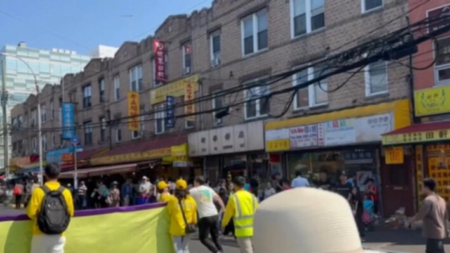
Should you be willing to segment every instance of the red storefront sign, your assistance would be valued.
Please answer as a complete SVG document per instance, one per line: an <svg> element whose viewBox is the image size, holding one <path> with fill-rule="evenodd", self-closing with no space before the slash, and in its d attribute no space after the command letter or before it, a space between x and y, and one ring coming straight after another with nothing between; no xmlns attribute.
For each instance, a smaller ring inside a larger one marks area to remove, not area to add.
<svg viewBox="0 0 450 253"><path fill-rule="evenodd" d="M165 54L164 50L165 50L165 43L158 40L154 40L154 45L155 69L155 81L158 82L166 82L165 58Z"/></svg>

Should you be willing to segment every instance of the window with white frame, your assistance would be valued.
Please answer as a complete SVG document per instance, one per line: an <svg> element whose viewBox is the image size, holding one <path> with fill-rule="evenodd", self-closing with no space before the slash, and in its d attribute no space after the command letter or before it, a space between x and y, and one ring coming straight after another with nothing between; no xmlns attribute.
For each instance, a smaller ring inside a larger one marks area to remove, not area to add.
<svg viewBox="0 0 450 253"><path fill-rule="evenodd" d="M309 33L324 27L325 26L324 5L324 0L290 0L291 8L291 32L293 38L301 35Z"/></svg>
<svg viewBox="0 0 450 253"><path fill-rule="evenodd" d="M370 96L374 95L383 94L388 92L388 86L387 67L387 63L384 61L377 61L366 66L364 74L365 74L365 82L366 96Z"/></svg>
<svg viewBox="0 0 450 253"><path fill-rule="evenodd" d="M40 114L41 118L41 122L43 123L46 122L46 110L47 110L45 106L45 104L41 104L41 116Z"/></svg>
<svg viewBox="0 0 450 253"><path fill-rule="evenodd" d="M183 71L183 75L187 75L191 73L192 69L192 47L190 43L185 43L182 47L182 53Z"/></svg>
<svg viewBox="0 0 450 253"><path fill-rule="evenodd" d="M154 105L155 117L155 134L160 134L165 132L165 114L166 116L165 110L165 106L163 102L162 104Z"/></svg>
<svg viewBox="0 0 450 253"><path fill-rule="evenodd" d="M105 79L103 78L98 81L99 83L99 99L100 103L104 102L105 100Z"/></svg>
<svg viewBox="0 0 450 253"><path fill-rule="evenodd" d="M381 8L383 5L383 0L361 0L361 8L362 13L368 12L374 10Z"/></svg>
<svg viewBox="0 0 450 253"><path fill-rule="evenodd" d="M219 109L223 108L223 104L224 96L222 92L214 92L213 95L212 104L212 108L215 109ZM217 112L218 111L214 111L213 113L214 123L216 125L220 125L224 122L222 121L224 120L216 118L215 116Z"/></svg>
<svg viewBox="0 0 450 253"><path fill-rule="evenodd" d="M152 61L152 69L153 83L154 87L157 87L163 85L163 82L156 82L156 65L155 58L153 58ZM168 54L166 51L164 61L165 59L165 65L164 70L166 78L168 78Z"/></svg>
<svg viewBox="0 0 450 253"><path fill-rule="evenodd" d="M244 113L245 119L251 119L260 117L267 116L269 112L270 104L269 98L261 96L270 94L270 89L268 85L262 83L262 80L256 79L251 81L245 82L244 85L253 87L244 90L244 96L246 100Z"/></svg>
<svg viewBox="0 0 450 253"><path fill-rule="evenodd" d="M435 69L435 80L436 85L449 85L450 83L450 37L448 37L444 38L438 39L438 51L436 54L436 60L434 69Z"/></svg>
<svg viewBox="0 0 450 253"><path fill-rule="evenodd" d="M248 16L241 20L242 46L242 51L244 56L260 51L268 47L268 14L266 9L265 9L258 12Z"/></svg>
<svg viewBox="0 0 450 253"><path fill-rule="evenodd" d="M91 145L93 142L92 136L93 130L93 126L91 121L86 121L88 122L84 122L84 141L85 145Z"/></svg>
<svg viewBox="0 0 450 253"><path fill-rule="evenodd" d="M115 130L116 141L117 143L122 141L122 132L120 126Z"/></svg>
<svg viewBox="0 0 450 253"><path fill-rule="evenodd" d="M91 106L91 100L92 92L91 85L87 85L83 87L83 108L90 108Z"/></svg>
<svg viewBox="0 0 450 253"><path fill-rule="evenodd" d="M299 89L294 100L294 108L295 110L307 108L317 106L324 105L328 103L328 95L327 91L328 87L328 79L323 79L318 83ZM326 71L325 67L319 66L315 67L311 67L304 69L298 71L293 77L293 86L301 85L318 77L324 74Z"/></svg>
<svg viewBox="0 0 450 253"><path fill-rule="evenodd" d="M135 92L139 92L143 91L143 83L142 66L140 65L134 67L129 70L130 88L130 90Z"/></svg>
<svg viewBox="0 0 450 253"><path fill-rule="evenodd" d="M186 119L185 122L185 127L186 129L190 129L195 127L195 121L189 120Z"/></svg>
<svg viewBox="0 0 450 253"><path fill-rule="evenodd" d="M220 30L210 34L210 49L211 61L211 65L212 67L216 67L220 65L221 63L221 35Z"/></svg>
<svg viewBox="0 0 450 253"><path fill-rule="evenodd" d="M118 101L120 98L120 78L118 74L117 76L115 76L113 80L114 84L114 95L115 101Z"/></svg>
<svg viewBox="0 0 450 253"><path fill-rule="evenodd" d="M55 117L54 103L52 99L50 102L51 119L54 119Z"/></svg>

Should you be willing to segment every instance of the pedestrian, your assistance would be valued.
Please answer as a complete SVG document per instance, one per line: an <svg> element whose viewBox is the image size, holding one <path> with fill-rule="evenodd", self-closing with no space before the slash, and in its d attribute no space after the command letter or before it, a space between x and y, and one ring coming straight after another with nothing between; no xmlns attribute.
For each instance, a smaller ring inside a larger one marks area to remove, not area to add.
<svg viewBox="0 0 450 253"><path fill-rule="evenodd" d="M282 182L281 174L279 173L275 173L272 177L272 185L275 189L277 193L283 191Z"/></svg>
<svg viewBox="0 0 450 253"><path fill-rule="evenodd" d="M139 198L138 201L138 205L147 204L149 203L150 193L151 188L151 184L146 176L143 176L141 182L138 187Z"/></svg>
<svg viewBox="0 0 450 253"><path fill-rule="evenodd" d="M58 180L60 173L60 169L58 165L54 164L48 164L44 170L44 175L47 181L44 186L36 189L33 193L29 204L27 208L27 215L32 221L32 231L33 235L31 245L31 253L64 253L64 248L66 241L64 233L68 226L71 218L74 214L74 208L72 194L67 188L62 187Z"/></svg>
<svg viewBox="0 0 450 253"><path fill-rule="evenodd" d="M122 185L121 189L122 199L123 206L129 206L131 202L133 186L131 183L131 179L126 179L126 182Z"/></svg>
<svg viewBox="0 0 450 253"><path fill-rule="evenodd" d="M266 199L270 197L275 194L276 194L276 192L274 188L272 186L271 182L267 182L266 185L266 187L263 192L262 200Z"/></svg>
<svg viewBox="0 0 450 253"><path fill-rule="evenodd" d="M169 185L164 181L159 181L157 185L158 190L159 194L158 198L158 202L167 202L170 200L171 196L171 195L169 192Z"/></svg>
<svg viewBox="0 0 450 253"><path fill-rule="evenodd" d="M113 181L111 187L111 189L107 198L107 202L110 208L111 207L119 207L121 198L120 197L120 191L118 188L118 183L117 181Z"/></svg>
<svg viewBox="0 0 450 253"><path fill-rule="evenodd" d="M205 185L205 179L201 176L197 176L194 181L194 187L189 190L189 194L193 197L196 203L199 217L198 223L199 233L199 239L204 246L209 249L210 252L214 253L223 252L222 247L219 241L219 230L217 226L219 219L219 213L214 203L215 202L219 203L220 209L220 213L224 212L225 207L220 196L211 188ZM210 234L211 240L209 237Z"/></svg>
<svg viewBox="0 0 450 253"><path fill-rule="evenodd" d="M167 205L167 209L170 219L169 232L172 237L174 245L175 253L189 253L189 246L190 238L191 234L196 232L194 227L197 222L197 209L195 200L188 194L187 189L187 182L182 179L178 179L176 183L175 197L171 198L170 199Z"/></svg>
<svg viewBox="0 0 450 253"><path fill-rule="evenodd" d="M77 205L79 209L83 210L87 208L87 193L88 189L84 181L81 181L80 185L78 189L77 196Z"/></svg>
<svg viewBox="0 0 450 253"><path fill-rule="evenodd" d="M436 193L436 183L434 179L428 178L423 180L423 192L426 197L423 201L421 210L413 217L408 220L409 224L410 224L423 219L422 234L426 239L426 253L444 253L444 239L448 237L448 229L447 225L448 219L448 213L446 201Z"/></svg>
<svg viewBox="0 0 450 253"><path fill-rule="evenodd" d="M109 191L108 189L103 182L104 181L99 181L99 186L98 190L99 196L99 204L101 208L107 207L109 206L106 200L108 200L107 199L109 195Z"/></svg>
<svg viewBox="0 0 450 253"><path fill-rule="evenodd" d="M357 225L361 241L364 241L365 235L365 229L363 221L364 208L363 204L363 200L359 190L357 187L353 187L351 193L350 204L352 209L356 224Z"/></svg>
<svg viewBox="0 0 450 253"><path fill-rule="evenodd" d="M374 210L374 214L377 215L379 214L378 206L379 204L379 197L378 190L374 182L374 179L370 178L368 178L366 182L366 191L369 196L369 198L373 201L374 207L373 205Z"/></svg>
<svg viewBox="0 0 450 253"><path fill-rule="evenodd" d="M291 187L292 188L308 187L310 186L308 180L306 178L302 177L301 171L298 168L295 173L295 178L292 180Z"/></svg>
<svg viewBox="0 0 450 253"><path fill-rule="evenodd" d="M353 188L351 184L348 182L348 178L346 173L343 170L340 175L340 180L335 186L335 192L343 197L349 201L350 201L352 188Z"/></svg>
<svg viewBox="0 0 450 253"><path fill-rule="evenodd" d="M245 177L239 176L233 180L235 189L235 193L230 196L226 208L222 222L222 228L226 227L231 218L234 218L235 234L241 253L253 253L252 239L253 235L253 223L254 215L256 211L258 206L258 202L255 196L247 191L243 190L245 183ZM269 229L264 231L270 231Z"/></svg>
<svg viewBox="0 0 450 253"><path fill-rule="evenodd" d="M323 168L320 172L319 179L315 184L318 188L325 190L332 190L333 188L333 186L329 178L328 179L328 174L326 170L324 169Z"/></svg>
<svg viewBox="0 0 450 253"><path fill-rule="evenodd" d="M15 205L16 209L20 209L21 207L24 190L24 187L21 181L17 181L14 187L13 192L15 199Z"/></svg>

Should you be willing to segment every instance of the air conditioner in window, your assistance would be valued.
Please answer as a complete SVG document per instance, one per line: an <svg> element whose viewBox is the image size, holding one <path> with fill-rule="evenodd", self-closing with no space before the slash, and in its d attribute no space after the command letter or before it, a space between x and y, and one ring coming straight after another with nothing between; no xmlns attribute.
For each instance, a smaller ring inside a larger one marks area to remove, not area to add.
<svg viewBox="0 0 450 253"><path fill-rule="evenodd" d="M185 67L183 73L185 75L187 75L191 73L191 68L189 67Z"/></svg>
<svg viewBox="0 0 450 253"><path fill-rule="evenodd" d="M221 63L221 59L219 58L213 58L215 59L211 60L211 65L214 67L218 67Z"/></svg>

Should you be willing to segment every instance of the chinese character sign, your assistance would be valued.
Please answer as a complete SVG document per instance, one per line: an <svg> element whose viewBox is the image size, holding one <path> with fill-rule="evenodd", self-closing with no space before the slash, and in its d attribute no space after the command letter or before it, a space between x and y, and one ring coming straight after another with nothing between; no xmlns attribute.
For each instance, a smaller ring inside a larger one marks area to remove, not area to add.
<svg viewBox="0 0 450 253"><path fill-rule="evenodd" d="M404 158L403 147L392 147L390 148L386 148L385 150L385 154L386 164L403 164L404 162Z"/></svg>
<svg viewBox="0 0 450 253"><path fill-rule="evenodd" d="M195 98L195 96L194 83L190 82L186 82L185 85L185 95L184 102L187 103ZM195 113L195 103L190 103L192 104L187 104L185 107L185 114L187 115ZM195 116L193 115L186 117L186 120L189 121L195 121Z"/></svg>
<svg viewBox="0 0 450 253"><path fill-rule="evenodd" d="M155 81L159 83L160 82L165 82L166 80L165 58L165 54L164 50L165 50L165 43L158 40L154 40L155 70Z"/></svg>
<svg viewBox="0 0 450 253"><path fill-rule="evenodd" d="M139 93L137 92L128 92L127 97L128 95L128 113L129 119L128 117L129 126L129 130L133 131L137 131L140 130L140 112L139 97Z"/></svg>
<svg viewBox="0 0 450 253"><path fill-rule="evenodd" d="M166 99L166 104L165 106L166 110L165 125L167 129L172 128L175 126L175 118L174 101L174 97L172 96L167 96Z"/></svg>
<svg viewBox="0 0 450 253"><path fill-rule="evenodd" d="M75 136L74 121L74 104L70 103L62 103L61 108L62 106L62 117L63 137L65 139L70 139L74 137Z"/></svg>

